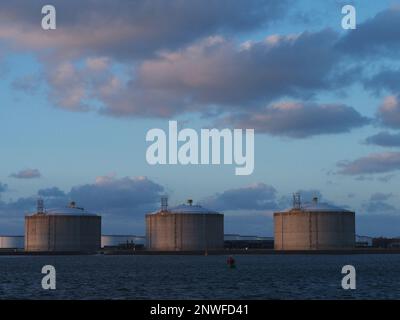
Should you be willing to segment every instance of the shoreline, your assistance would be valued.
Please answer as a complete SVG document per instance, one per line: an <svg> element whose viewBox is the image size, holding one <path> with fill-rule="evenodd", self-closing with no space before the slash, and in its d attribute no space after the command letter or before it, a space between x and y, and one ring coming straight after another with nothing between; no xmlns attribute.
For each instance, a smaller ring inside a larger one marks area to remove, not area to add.
<svg viewBox="0 0 400 320"><path fill-rule="evenodd" d="M379 248L356 248L358 249L334 250L285 250L263 249L252 249L244 250L236 249L201 251L157 251L135 250L108 249L97 252L30 252L10 250L0 250L0 256L62 256L69 255L67 256L78 255L192 255L204 256L211 255L345 255L368 254L400 254L400 248L391 249Z"/></svg>

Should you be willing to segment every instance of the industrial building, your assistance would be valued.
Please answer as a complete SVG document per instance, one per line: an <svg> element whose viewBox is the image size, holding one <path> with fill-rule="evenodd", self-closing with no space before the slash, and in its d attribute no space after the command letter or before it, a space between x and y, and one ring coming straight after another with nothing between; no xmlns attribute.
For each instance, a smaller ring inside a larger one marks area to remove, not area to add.
<svg viewBox="0 0 400 320"><path fill-rule="evenodd" d="M101 238L101 248L127 248L144 247L146 241L144 236L126 235L102 235Z"/></svg>
<svg viewBox="0 0 400 320"><path fill-rule="evenodd" d="M234 234L224 234L224 247L227 249L274 249L274 237L266 237L254 236Z"/></svg>
<svg viewBox="0 0 400 320"><path fill-rule="evenodd" d="M168 209L167 203L167 199L163 197L160 211L152 213L146 215L146 246L148 250L167 251L189 251L206 250L223 249L224 245L224 218L223 214L204 208L199 205L193 205L193 200L188 200L188 203L180 205L174 208Z"/></svg>
<svg viewBox="0 0 400 320"><path fill-rule="evenodd" d="M32 252L77 252L86 253L95 252L100 249L101 241L101 216L87 212L85 209L77 207L73 201L68 207L56 209L44 210L43 201L39 200L37 212L31 215L25 216L25 251Z"/></svg>
<svg viewBox="0 0 400 320"><path fill-rule="evenodd" d="M274 246L275 250L321 250L344 249L351 249L355 247L355 213L351 211L324 203L319 203L318 198L314 198L312 203L302 205L300 201L300 195L296 194L294 198L293 208L280 212L274 212Z"/></svg>
<svg viewBox="0 0 400 320"><path fill-rule="evenodd" d="M0 250L3 249L24 249L24 236L0 236Z"/></svg>
<svg viewBox="0 0 400 320"><path fill-rule="evenodd" d="M356 245L355 243L356 247L372 247L373 245L373 239L372 237L356 235L356 241L355 239Z"/></svg>

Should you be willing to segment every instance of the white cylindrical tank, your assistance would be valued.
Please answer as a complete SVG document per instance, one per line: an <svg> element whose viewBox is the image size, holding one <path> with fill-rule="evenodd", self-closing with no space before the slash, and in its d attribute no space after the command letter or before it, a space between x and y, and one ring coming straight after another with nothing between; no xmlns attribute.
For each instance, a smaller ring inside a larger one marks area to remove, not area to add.
<svg viewBox="0 0 400 320"><path fill-rule="evenodd" d="M222 249L224 245L224 215L217 212L209 210L198 205L192 205L191 200L188 205L184 204L171 209L165 209L146 215L146 246L148 250L169 251L186 251L209 250Z"/></svg>
<svg viewBox="0 0 400 320"><path fill-rule="evenodd" d="M51 252L74 252L89 253L99 251L101 243L101 216L87 212L82 208L77 208L73 202L67 208L52 209L30 215L25 217L25 251L32 252L32 251Z"/></svg>
<svg viewBox="0 0 400 320"><path fill-rule="evenodd" d="M120 246L133 244L136 245L145 245L145 237L141 236L129 235L102 235L101 240L101 246L102 248L111 247L116 247Z"/></svg>
<svg viewBox="0 0 400 320"><path fill-rule="evenodd" d="M24 236L0 236L0 249L23 249L24 247Z"/></svg>
<svg viewBox="0 0 400 320"><path fill-rule="evenodd" d="M355 213L341 208L322 203L318 203L318 201L315 197L313 203L307 204L281 212L274 212L274 246L276 250L323 250L346 249L354 248L355 244Z"/></svg>

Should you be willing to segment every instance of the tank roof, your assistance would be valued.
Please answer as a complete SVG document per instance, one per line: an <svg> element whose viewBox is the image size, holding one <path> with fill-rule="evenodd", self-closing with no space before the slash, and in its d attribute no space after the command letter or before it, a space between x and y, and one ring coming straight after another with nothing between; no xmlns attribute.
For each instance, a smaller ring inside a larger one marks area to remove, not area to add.
<svg viewBox="0 0 400 320"><path fill-rule="evenodd" d="M219 214L218 212L205 208L199 205L183 204L170 208L165 212L171 213L178 214ZM155 214L163 212L162 210L158 210L158 211L151 213Z"/></svg>
<svg viewBox="0 0 400 320"><path fill-rule="evenodd" d="M96 214L92 213L89 212L82 208L73 208L67 207L65 208L57 208L46 210L45 214L46 213L48 215L87 215L96 216Z"/></svg>
<svg viewBox="0 0 400 320"><path fill-rule="evenodd" d="M97 214L91 213L82 208L77 208L65 207L63 208L53 208L45 210L44 215L58 215L77 216L97 216ZM32 215L41 214L39 213L35 213Z"/></svg>
<svg viewBox="0 0 400 320"><path fill-rule="evenodd" d="M91 213L87 211L83 208L77 206L75 201L71 201L68 206L64 207L47 209L45 211L43 204L43 200L39 200L38 203L38 210L34 213L32 215L57 215L78 216L97 216L97 214Z"/></svg>
<svg viewBox="0 0 400 320"><path fill-rule="evenodd" d="M301 205L300 209L296 208L289 208L285 210L281 211L284 212L296 211L313 212L354 212L349 210L336 206L326 203L314 202L310 202L312 203L305 203Z"/></svg>

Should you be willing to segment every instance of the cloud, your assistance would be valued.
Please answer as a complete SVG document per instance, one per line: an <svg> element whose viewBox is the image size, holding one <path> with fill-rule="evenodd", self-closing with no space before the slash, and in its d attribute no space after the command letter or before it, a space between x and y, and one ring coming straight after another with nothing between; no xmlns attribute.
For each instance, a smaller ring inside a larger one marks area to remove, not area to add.
<svg viewBox="0 0 400 320"><path fill-rule="evenodd" d="M244 2L234 2L227 0L212 0L205 2L201 0L186 1L174 0L166 2L162 0L138 0L132 1L116 0L112 2L101 0L80 1L76 0L63 1L57 0L51 1L57 10L58 26L57 30L50 32L44 32L38 26L38 14L45 3L41 1L30 1L16 0L11 3L2 3L2 9L0 13L0 40L4 39L16 47L32 49L47 54L50 49L53 55L64 57L74 57L82 55L93 55L113 57L119 60L127 60L151 55L162 49L175 49L210 34L225 34L247 32L265 26L285 14L288 4L287 0L251 0Z"/></svg>
<svg viewBox="0 0 400 320"><path fill-rule="evenodd" d="M362 175L357 177L354 179L357 181L374 181L374 178L370 176L366 176Z"/></svg>
<svg viewBox="0 0 400 320"><path fill-rule="evenodd" d="M394 92L400 92L400 81L399 83L400 75L400 70L396 69L397 70L389 69L381 70L370 78L363 81L364 83L364 87L373 91L377 94L386 89L393 93Z"/></svg>
<svg viewBox="0 0 400 320"><path fill-rule="evenodd" d="M38 195L42 197L63 197L63 198L67 196L66 195L63 191L56 187L54 187L50 188L42 189L38 191Z"/></svg>
<svg viewBox="0 0 400 320"><path fill-rule="evenodd" d="M366 139L366 144L375 145L386 147L400 147L400 134L392 134L388 132L381 132L377 134L372 136L371 136Z"/></svg>
<svg viewBox="0 0 400 320"><path fill-rule="evenodd" d="M26 75L20 78L13 80L12 84L11 85L14 90L16 90L24 92L28 94L32 94L36 93L39 88L41 83L41 78L37 75L33 75L29 74L31 75Z"/></svg>
<svg viewBox="0 0 400 320"><path fill-rule="evenodd" d="M211 37L195 43L179 51L162 53L160 57L144 61L138 71L138 84L142 87L155 90L166 90L191 101L204 104L240 105L244 103L257 104L261 101L269 101L277 97L286 95L297 96L310 96L313 90L331 88L335 85L330 76L333 69L339 58L339 54L331 49L337 35L329 29L314 33L305 32L297 35L282 36L278 35L272 35L261 41L244 42L240 47L233 42L221 37Z"/></svg>
<svg viewBox="0 0 400 320"><path fill-rule="evenodd" d="M392 193L384 193L378 192L373 194L372 194L370 198L370 201L385 201L392 197L393 196Z"/></svg>
<svg viewBox="0 0 400 320"><path fill-rule="evenodd" d="M394 207L393 205L389 204L384 201L370 201L364 204L363 203L362 208L366 213L371 214L398 214L399 210Z"/></svg>
<svg viewBox="0 0 400 320"><path fill-rule="evenodd" d="M335 67L341 55L331 48L337 36L333 31L324 30L316 33L307 32L288 36L272 35L261 41L246 42L239 45L234 41L220 36L211 36L199 40L175 51L165 50L152 57L147 57L133 67L129 64L124 64L129 78L125 79L112 73L115 61L105 56L89 56L78 63L60 59L55 62L47 62L46 79L50 86L51 92L50 97L57 106L74 111L86 111L90 109L87 104L87 99L94 99L100 103L101 107L96 109L103 114L122 117L132 116L147 117L166 117L187 112L199 112L205 114L217 109L226 111L248 109L258 109L267 102L283 96L309 98L318 90L331 89L342 87L352 79L346 67L341 68L339 73ZM92 66L97 62L101 65L100 69Z"/></svg>
<svg viewBox="0 0 400 320"><path fill-rule="evenodd" d="M69 62L62 62L52 66L46 70L45 77L50 87L49 97L52 102L59 107L71 111L88 111L90 108L86 102L90 97L90 88L89 86L93 77L95 77L97 72L91 72L90 68L84 67L86 68L79 69L73 64Z"/></svg>
<svg viewBox="0 0 400 320"><path fill-rule="evenodd" d="M160 185L145 177L128 177L118 178L111 176L99 176L94 183L73 187L69 192L65 192L56 187L48 188L39 190L37 194L33 196L20 198L6 202L0 200L0 233L5 232L17 232L21 233L23 229L23 217L24 215L35 211L37 199L40 197L44 199L45 204L45 208L58 208L67 206L70 201L75 201L80 206L84 207L90 212L95 212L102 215L103 223L106 227L107 232L116 232L114 231L143 234L144 232L144 214L151 211L155 210L162 194L164 194L164 188Z"/></svg>
<svg viewBox="0 0 400 320"><path fill-rule="evenodd" d="M383 153L374 153L364 157L351 161L342 161L338 163L338 167L341 168L338 172L339 174L350 175L357 175L368 174L381 173L394 171L400 169L400 152L385 152Z"/></svg>
<svg viewBox="0 0 400 320"><path fill-rule="evenodd" d="M140 0L129 2L119 0L111 5L107 1L68 2L56 0L53 4L58 10L60 28L50 33L31 27L38 22L31 15L40 9L39 3L4 5L0 14L0 39L14 45L14 49L29 49L36 52L45 67L43 78L49 86L49 99L55 106L72 111L93 111L116 117L166 117L195 112L205 116L232 112L236 118L248 118L251 112L260 113L274 100L291 98L308 100L320 91L330 91L343 88L356 80L360 66L342 62L343 53L334 46L340 39L339 33L329 29L318 31L284 35L272 34L261 40L238 43L235 37L240 32L259 30L275 20L282 19L291 1L251 0L244 3L219 0L186 2L175 0L169 2ZM309 133L300 128L299 137L325 133L348 132L351 128L364 125L367 121L353 109L334 105L336 111L343 110L343 116L335 125L325 122L326 129L311 127ZM14 87L24 90L32 90L30 79L19 79L14 83ZM316 108L310 107L311 111L319 111L326 106ZM124 75L115 71L116 66L123 70ZM297 132L282 135L297 136ZM269 131L259 124L261 130Z"/></svg>
<svg viewBox="0 0 400 320"><path fill-rule="evenodd" d="M4 184L0 182L0 197L2 192L3 193L7 191L8 189L8 185L6 184Z"/></svg>
<svg viewBox="0 0 400 320"><path fill-rule="evenodd" d="M224 120L228 123L233 123L235 126L245 128L254 128L256 132L280 136L287 136L293 138L304 138L316 135L348 132L355 128L363 126L369 123L369 119L361 115L354 108L344 105L320 105L311 103L285 102L283 103L272 104L257 112L239 114L228 117Z"/></svg>
<svg viewBox="0 0 400 320"><path fill-rule="evenodd" d="M17 173L14 173L10 175L10 177L20 179L31 179L40 178L41 176L41 174L39 170L37 169L24 169L26 170L22 170Z"/></svg>
<svg viewBox="0 0 400 320"><path fill-rule="evenodd" d="M164 191L162 186L145 177L126 177L118 179L114 177L103 176L96 178L96 183L73 187L69 193L68 196L75 201L93 209L105 212L109 210L119 211L123 210L127 214L136 214L132 210L147 206L153 206L160 198Z"/></svg>
<svg viewBox="0 0 400 320"><path fill-rule="evenodd" d="M385 54L388 56L396 57L400 48L400 32L400 7L396 6L392 6L391 8L381 11L373 17L358 25L356 30L352 32L348 32L337 44L337 48L349 54L355 55L359 58L364 56L368 56L380 54Z"/></svg>
<svg viewBox="0 0 400 320"><path fill-rule="evenodd" d="M218 193L211 197L202 201L201 204L211 209L224 211L225 210L272 210L277 208L276 199L276 190L271 186L261 183L257 183L252 185L240 188L227 190L221 193Z"/></svg>
<svg viewBox="0 0 400 320"><path fill-rule="evenodd" d="M399 96L393 96L393 95L385 98L384 102L382 104L379 108L377 115L377 117L381 124L388 127L396 129L400 129L400 105Z"/></svg>
<svg viewBox="0 0 400 320"><path fill-rule="evenodd" d="M377 178L378 181L386 183L390 181L397 176L393 174L389 174L389 175L382 176Z"/></svg>

